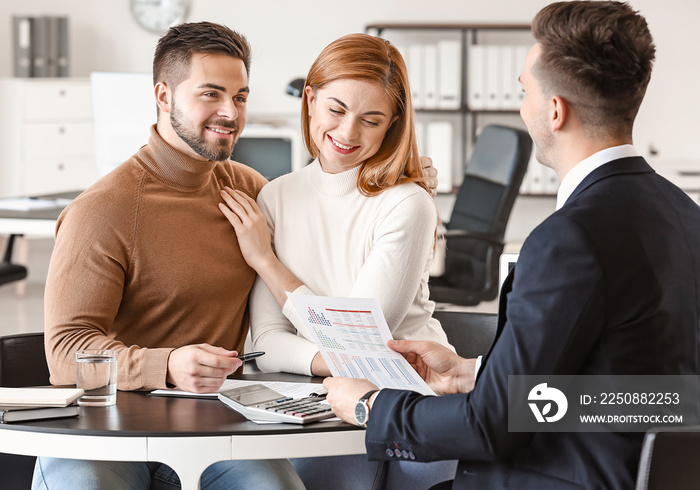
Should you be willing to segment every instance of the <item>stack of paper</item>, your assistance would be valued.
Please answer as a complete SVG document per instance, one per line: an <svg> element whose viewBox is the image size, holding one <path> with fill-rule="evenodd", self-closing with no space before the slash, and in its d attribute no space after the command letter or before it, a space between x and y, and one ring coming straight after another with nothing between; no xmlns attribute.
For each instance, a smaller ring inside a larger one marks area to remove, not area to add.
<svg viewBox="0 0 700 490"><path fill-rule="evenodd" d="M79 412L79 407L73 404L83 393L83 389L69 388L14 388L0 387L0 423L7 423L32 420L78 416Z"/></svg>
<svg viewBox="0 0 700 490"><path fill-rule="evenodd" d="M0 387L0 405L5 406L23 406L48 407L63 407L69 405L74 402L84 394L83 390L76 388L16 388Z"/></svg>

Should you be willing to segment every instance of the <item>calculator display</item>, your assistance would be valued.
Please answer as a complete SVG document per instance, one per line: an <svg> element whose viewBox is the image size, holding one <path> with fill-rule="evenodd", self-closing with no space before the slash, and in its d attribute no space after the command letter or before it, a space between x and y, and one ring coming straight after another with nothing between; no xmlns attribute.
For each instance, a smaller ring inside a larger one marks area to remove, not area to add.
<svg viewBox="0 0 700 490"><path fill-rule="evenodd" d="M252 386L240 387L229 391L225 394L230 398L244 406L252 406L269 402L283 397L283 395L273 390L262 385L250 385Z"/></svg>

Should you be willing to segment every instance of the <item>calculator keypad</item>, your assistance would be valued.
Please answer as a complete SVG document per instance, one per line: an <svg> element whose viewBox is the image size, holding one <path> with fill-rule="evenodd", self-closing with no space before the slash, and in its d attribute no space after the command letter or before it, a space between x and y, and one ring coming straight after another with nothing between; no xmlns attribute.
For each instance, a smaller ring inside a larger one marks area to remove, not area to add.
<svg viewBox="0 0 700 490"><path fill-rule="evenodd" d="M255 406L257 408L271 412L275 412L295 417L302 418L316 419L327 418L332 415L332 409L327 405L319 402L318 398L312 397L298 399L284 398L267 403Z"/></svg>

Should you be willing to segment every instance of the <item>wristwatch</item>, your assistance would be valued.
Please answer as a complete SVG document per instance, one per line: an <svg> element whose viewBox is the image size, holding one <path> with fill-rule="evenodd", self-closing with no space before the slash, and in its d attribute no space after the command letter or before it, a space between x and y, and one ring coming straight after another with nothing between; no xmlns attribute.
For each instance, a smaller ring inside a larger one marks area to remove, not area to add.
<svg viewBox="0 0 700 490"><path fill-rule="evenodd" d="M358 425L363 428L366 428L370 410L368 403L369 398L375 393L380 390L376 389L368 392L360 398L355 406L355 418Z"/></svg>

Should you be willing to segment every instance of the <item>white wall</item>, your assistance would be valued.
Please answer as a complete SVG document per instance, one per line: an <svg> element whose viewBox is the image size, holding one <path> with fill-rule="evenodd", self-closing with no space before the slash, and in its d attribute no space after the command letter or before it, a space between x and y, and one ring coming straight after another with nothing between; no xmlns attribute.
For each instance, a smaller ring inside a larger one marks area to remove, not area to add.
<svg viewBox="0 0 700 490"><path fill-rule="evenodd" d="M342 3L331 0L258 0L245 2L230 0L192 0L187 21L208 20L223 23L245 34L253 45L253 61L249 110L250 118L283 115L297 117L299 101L283 93L289 79L303 76L315 57L326 44L343 34L363 31L366 24L383 21L500 22L529 23L536 11L549 2L541 0L355 0ZM700 159L700 145L692 143L700 132L700 96L695 95L695 86L700 75L693 48L700 45L700 31L695 24L700 12L700 4L686 0L632 0L631 4L646 16L658 47L658 59L646 99L639 116L635 137L637 149L646 154L650 145L656 146L662 159ZM71 75L88 76L91 71L149 71L157 36L142 30L131 16L128 0L3 0L0 4L0 76L12 76L11 18L13 14L57 14L70 16Z"/></svg>

